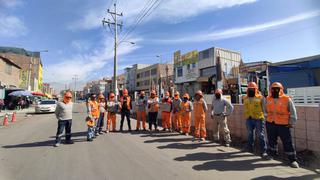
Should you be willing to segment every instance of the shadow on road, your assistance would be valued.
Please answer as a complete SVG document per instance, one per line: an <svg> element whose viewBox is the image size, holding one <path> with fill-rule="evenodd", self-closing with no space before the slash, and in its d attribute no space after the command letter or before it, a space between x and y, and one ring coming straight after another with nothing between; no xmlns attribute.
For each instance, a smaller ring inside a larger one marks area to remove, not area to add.
<svg viewBox="0 0 320 180"><path fill-rule="evenodd" d="M159 131L161 132L152 132L148 134L140 136L141 137L170 137L177 136L181 136L180 134L176 133L170 133L170 134L167 132L163 132Z"/></svg>
<svg viewBox="0 0 320 180"><path fill-rule="evenodd" d="M221 146L221 145L210 143L196 143L192 144L176 143L171 143L173 144L169 144L164 146L159 146L156 148L161 149L186 149L184 150L196 149L202 147L217 147Z"/></svg>
<svg viewBox="0 0 320 180"><path fill-rule="evenodd" d="M282 180L286 179L295 180L311 180L320 179L320 175L318 174L312 174L314 175L310 175L294 176L290 176L290 178L282 178L274 176L263 176L251 179L252 180Z"/></svg>
<svg viewBox="0 0 320 180"><path fill-rule="evenodd" d="M200 153L186 154L186 155L182 157L178 157L173 160L180 161L204 161L217 160L235 158L248 157L252 157L253 155L248 153L236 152L230 152L216 153L198 152ZM220 146L218 145L216 144L216 146Z"/></svg>
<svg viewBox="0 0 320 180"><path fill-rule="evenodd" d="M159 143L174 142L179 142L186 141L190 141L193 139L189 138L161 138L163 139L158 138L160 139L147 140L143 142L146 143Z"/></svg>
<svg viewBox="0 0 320 180"><path fill-rule="evenodd" d="M1 146L4 148L10 149L11 148L31 148L38 147L53 146L55 142L54 140L46 140L48 141L43 141L37 142L27 143L12 145L7 145ZM85 142L86 140L86 138L80 138L78 139L72 139L75 143L78 142ZM61 142L64 143L64 141Z"/></svg>
<svg viewBox="0 0 320 180"><path fill-rule="evenodd" d="M86 137L87 135L87 131L82 131L84 132L75 132L71 133L71 137L79 137L83 136ZM48 138L56 138L56 136L51 136ZM63 135L62 138L66 136L64 135Z"/></svg>

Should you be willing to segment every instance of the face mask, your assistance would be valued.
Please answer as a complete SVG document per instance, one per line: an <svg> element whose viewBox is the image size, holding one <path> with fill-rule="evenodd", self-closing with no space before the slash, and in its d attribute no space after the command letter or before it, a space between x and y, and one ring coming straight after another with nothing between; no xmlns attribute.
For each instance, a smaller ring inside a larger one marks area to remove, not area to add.
<svg viewBox="0 0 320 180"><path fill-rule="evenodd" d="M188 101L188 98L183 98L183 101L186 102Z"/></svg>
<svg viewBox="0 0 320 180"><path fill-rule="evenodd" d="M198 102L201 98L198 94L196 97L195 95L195 98Z"/></svg>
<svg viewBox="0 0 320 180"><path fill-rule="evenodd" d="M280 88L272 88L272 97L275 98L279 98L279 96Z"/></svg>
<svg viewBox="0 0 320 180"><path fill-rule="evenodd" d="M255 90L253 89L249 89L248 92L248 96L250 97L254 97L255 95Z"/></svg>
<svg viewBox="0 0 320 180"><path fill-rule="evenodd" d="M221 94L217 93L218 94L215 94L216 99L220 99L221 98Z"/></svg>
<svg viewBox="0 0 320 180"><path fill-rule="evenodd" d="M95 97L94 97L89 98L93 101L97 98Z"/></svg>
<svg viewBox="0 0 320 180"><path fill-rule="evenodd" d="M140 96L140 99L143 99L144 97L145 96Z"/></svg>
<svg viewBox="0 0 320 180"><path fill-rule="evenodd" d="M165 99L169 99L169 97L167 96L165 96Z"/></svg>

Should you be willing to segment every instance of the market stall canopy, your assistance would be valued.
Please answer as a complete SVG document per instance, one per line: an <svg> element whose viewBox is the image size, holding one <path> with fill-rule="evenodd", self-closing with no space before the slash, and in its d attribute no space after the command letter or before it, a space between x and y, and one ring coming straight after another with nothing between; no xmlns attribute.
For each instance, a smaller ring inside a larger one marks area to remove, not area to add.
<svg viewBox="0 0 320 180"><path fill-rule="evenodd" d="M28 91L14 91L9 94L7 95L12 96L33 96L33 94Z"/></svg>

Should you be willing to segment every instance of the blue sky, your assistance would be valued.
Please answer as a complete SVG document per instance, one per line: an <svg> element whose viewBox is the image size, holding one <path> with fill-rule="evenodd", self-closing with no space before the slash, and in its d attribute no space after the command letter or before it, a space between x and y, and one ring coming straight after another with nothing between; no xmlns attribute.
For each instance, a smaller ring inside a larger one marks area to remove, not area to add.
<svg viewBox="0 0 320 180"><path fill-rule="evenodd" d="M171 60L174 51L180 50L184 53L194 49L201 50L214 46L240 51L245 62L261 60L278 61L320 54L320 1L315 0L184 0L162 0L158 8L131 33L127 40L137 44L122 43L119 48L119 73L122 69L135 63L156 63L160 61L155 55L162 55L163 62ZM72 81L72 76L77 74L82 84L90 80L112 75L113 69L113 40L110 32L102 27L101 21L103 17L110 18L106 12L116 0L63 0L58 1L42 0L0 0L0 46L16 46L35 51L49 49L48 53L42 53L42 59L44 66L44 80L53 84L59 89ZM136 18L148 0L117 0L118 8L125 15L120 19L124 22L124 27L120 36L133 26Z"/></svg>

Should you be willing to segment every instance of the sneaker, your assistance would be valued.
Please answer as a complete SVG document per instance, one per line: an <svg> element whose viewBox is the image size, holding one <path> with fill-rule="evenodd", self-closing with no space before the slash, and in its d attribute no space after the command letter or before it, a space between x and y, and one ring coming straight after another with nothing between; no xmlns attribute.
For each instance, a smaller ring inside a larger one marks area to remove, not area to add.
<svg viewBox="0 0 320 180"><path fill-rule="evenodd" d="M199 142L206 142L206 139L205 138L201 138L200 140L199 138Z"/></svg>
<svg viewBox="0 0 320 180"><path fill-rule="evenodd" d="M299 163L298 165L297 161L292 161L294 162L291 162L290 166L293 168L299 168Z"/></svg>
<svg viewBox="0 0 320 180"><path fill-rule="evenodd" d="M101 135L104 133L102 131L98 133Z"/></svg>
<svg viewBox="0 0 320 180"><path fill-rule="evenodd" d="M167 131L166 127L165 129L164 127L162 131Z"/></svg>
<svg viewBox="0 0 320 180"><path fill-rule="evenodd" d="M107 130L104 132L109 133L109 130Z"/></svg>
<svg viewBox="0 0 320 180"><path fill-rule="evenodd" d="M185 136L189 136L189 133L185 133Z"/></svg>
<svg viewBox="0 0 320 180"><path fill-rule="evenodd" d="M181 134L183 134L183 132L181 131L178 132Z"/></svg>
<svg viewBox="0 0 320 180"><path fill-rule="evenodd" d="M261 158L262 156L262 159L266 160L270 160L271 159L270 155L269 157L267 153L262 153Z"/></svg>
<svg viewBox="0 0 320 180"><path fill-rule="evenodd" d="M199 138L194 137L192 138L192 142L194 142Z"/></svg>
<svg viewBox="0 0 320 180"><path fill-rule="evenodd" d="M158 127L157 129L156 127L155 131L159 131Z"/></svg>
<svg viewBox="0 0 320 180"><path fill-rule="evenodd" d="M226 147L230 147L230 143L226 143L225 145Z"/></svg>
<svg viewBox="0 0 320 180"><path fill-rule="evenodd" d="M58 142L54 144L54 147L59 147L60 146L60 142L59 144Z"/></svg>
<svg viewBox="0 0 320 180"><path fill-rule="evenodd" d="M64 143L67 144L74 144L74 143L72 140L68 140Z"/></svg>
<svg viewBox="0 0 320 180"><path fill-rule="evenodd" d="M138 129L134 130L138 132L140 130Z"/></svg>
<svg viewBox="0 0 320 180"><path fill-rule="evenodd" d="M143 131L147 131L144 127Z"/></svg>

